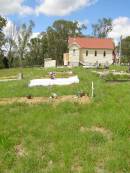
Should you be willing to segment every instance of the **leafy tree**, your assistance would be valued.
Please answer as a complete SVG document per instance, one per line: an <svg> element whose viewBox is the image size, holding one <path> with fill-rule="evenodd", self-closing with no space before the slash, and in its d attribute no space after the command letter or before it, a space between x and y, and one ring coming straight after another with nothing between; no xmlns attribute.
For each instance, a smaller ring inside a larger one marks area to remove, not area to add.
<svg viewBox="0 0 130 173"><path fill-rule="evenodd" d="M56 59L57 60L58 59L57 52L57 40L59 37L58 38L58 33L51 27L49 27L47 31L47 36L48 50L48 58Z"/></svg>
<svg viewBox="0 0 130 173"><path fill-rule="evenodd" d="M0 67L3 67L3 61L2 63L3 54L2 47L5 43L5 40L3 31L3 27L7 26L6 25L6 19L1 16L0 17Z"/></svg>
<svg viewBox="0 0 130 173"><path fill-rule="evenodd" d="M32 28L34 27L34 23L31 21L30 21L29 25L24 24L21 26L20 27L18 33L18 38L17 51L20 62L21 67L22 65L22 61L24 58L28 50L27 51L27 46L30 40L30 38L32 34Z"/></svg>
<svg viewBox="0 0 130 173"><path fill-rule="evenodd" d="M18 31L16 25L13 23L12 23L6 32L6 41L5 48L6 50L9 63L10 68L11 67L14 66L15 57L16 55L15 56L16 52L16 44L17 46L16 42L17 44L18 35Z"/></svg>
<svg viewBox="0 0 130 173"><path fill-rule="evenodd" d="M112 31L112 19L110 18L102 18L104 19L100 19L99 18L98 23L92 25L93 33L94 36L97 37L101 38L105 38L109 35L107 34Z"/></svg>
<svg viewBox="0 0 130 173"><path fill-rule="evenodd" d="M80 26L78 22L79 21L73 21L75 22L63 20L58 20L54 22L52 26L54 30L58 33L59 33L60 36L65 39L68 39L69 36L77 36L82 35L82 30L88 28L83 24Z"/></svg>
<svg viewBox="0 0 130 173"><path fill-rule="evenodd" d="M40 62L41 53L40 55L41 47L41 42L40 38L36 37L38 38L35 38L31 39L30 43L28 45L29 49L29 53L30 57L29 55L31 61L30 62L33 66L33 64L37 64L41 63L42 65L42 62Z"/></svg>
<svg viewBox="0 0 130 173"><path fill-rule="evenodd" d="M56 59L58 65L63 63L63 53L67 52L68 50L68 37L70 36L74 37L75 36L81 36L83 35L82 32L83 29L86 29L86 26L84 25L80 26L78 22L76 20L75 22L63 20L56 20L51 27L48 27L47 32L48 51L48 57L51 58Z"/></svg>
<svg viewBox="0 0 130 173"><path fill-rule="evenodd" d="M44 61L45 58L51 58L56 60L58 65L61 65L63 62L63 53L68 52L68 37L70 36L74 37L75 36L83 36L82 31L83 29L87 29L85 25L81 25L76 21L72 22L72 21L61 20L57 20L49 27L48 28L46 32L42 32L37 38L31 38L32 33L32 29L34 26L33 22L31 20L28 25L24 24L19 27L14 26L13 24L8 31L8 33L6 39L6 46L5 46L8 53L8 58L10 67L18 65L18 60L20 60L21 67L24 62L26 66L27 65L42 65Z"/></svg>
<svg viewBox="0 0 130 173"><path fill-rule="evenodd" d="M121 45L122 59L123 62L129 62L130 64L130 36L127 37L123 39L122 38ZM119 46L120 46L120 45L119 44Z"/></svg>
<svg viewBox="0 0 130 173"><path fill-rule="evenodd" d="M48 58L48 46L47 33L46 32L42 32L40 35L41 37L41 41L42 51L42 55L44 59L47 58Z"/></svg>
<svg viewBox="0 0 130 173"><path fill-rule="evenodd" d="M43 32L40 34L39 35L39 36L35 38L32 38L28 44L29 51L28 52L27 57L28 65L32 65L30 66L36 65L40 65L44 64L44 59L47 58L48 58L48 44L47 37L47 33Z"/></svg>
<svg viewBox="0 0 130 173"><path fill-rule="evenodd" d="M2 28L6 26L6 19L0 16L0 52L2 52L2 49L1 49L3 45L5 42L4 38L4 34L2 30L4 29Z"/></svg>
<svg viewBox="0 0 130 173"><path fill-rule="evenodd" d="M43 63L42 61L42 57L41 50L42 52L41 39L38 37L36 38L31 39L29 45L28 43L29 50L28 55L29 53L28 59L29 57L29 62L27 62L31 65L39 65Z"/></svg>

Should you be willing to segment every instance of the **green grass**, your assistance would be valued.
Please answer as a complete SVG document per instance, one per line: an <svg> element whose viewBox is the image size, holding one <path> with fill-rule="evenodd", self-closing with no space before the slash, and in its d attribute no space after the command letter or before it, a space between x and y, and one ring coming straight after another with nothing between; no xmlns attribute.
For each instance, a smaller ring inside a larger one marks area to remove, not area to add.
<svg viewBox="0 0 130 173"><path fill-rule="evenodd" d="M70 103L66 102L56 106L45 104L35 105L17 104L0 106L0 173L79 173L77 172L86 173L130 173L130 111L129 107L130 103L130 83L125 83L111 84L107 83L89 70L81 68L74 68L73 72L79 76L80 80L80 84L63 87L53 87L48 89L43 87L33 88L28 88L27 85L30 79L47 76L49 70L46 70L35 68L30 69L28 68L23 70L25 80L12 82L0 83L0 98L7 97L24 96L31 94L34 96L49 96L53 91L60 95L75 94L77 91L82 90L91 94L91 82L94 81L95 97L91 104L81 105L74 103ZM96 131L95 132L87 131L81 132L81 127L87 128L96 127L100 127L110 131L113 135L110 141L107 137L101 133ZM10 70L0 70L0 77L15 75L19 72L19 69L12 69ZM17 146L20 146L25 153L20 157L16 150ZM64 69L57 69L57 71L61 71ZM118 68L116 67L111 67L111 69Z"/></svg>

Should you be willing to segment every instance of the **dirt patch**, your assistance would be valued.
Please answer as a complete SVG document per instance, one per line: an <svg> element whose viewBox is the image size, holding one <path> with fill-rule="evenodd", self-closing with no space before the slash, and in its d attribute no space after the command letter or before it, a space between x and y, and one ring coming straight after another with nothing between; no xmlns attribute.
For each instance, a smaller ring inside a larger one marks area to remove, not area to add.
<svg viewBox="0 0 130 173"><path fill-rule="evenodd" d="M22 103L31 104L35 104L46 103L47 101L47 99L42 97L35 97L31 99L29 99L25 97L15 97L13 98L1 98L0 101L0 105L5 105L17 103Z"/></svg>
<svg viewBox="0 0 130 173"><path fill-rule="evenodd" d="M72 165L71 170L72 172L77 173L81 173L82 171L83 170L81 165L79 164L74 163L76 164Z"/></svg>
<svg viewBox="0 0 130 173"><path fill-rule="evenodd" d="M26 153L24 148L22 144L18 144L20 145L16 145L15 148L15 152L17 157L23 157L27 155L27 153Z"/></svg>
<svg viewBox="0 0 130 173"><path fill-rule="evenodd" d="M103 159L97 161L95 168L95 173L111 173L107 170L106 166L106 163L110 160L112 160L108 157L104 157ZM119 173L119 172L118 171L118 173Z"/></svg>
<svg viewBox="0 0 130 173"><path fill-rule="evenodd" d="M7 79L16 79L18 77L16 76L7 76L5 77L0 77L0 80Z"/></svg>
<svg viewBox="0 0 130 173"><path fill-rule="evenodd" d="M95 169L95 172L98 173L104 173L105 171L105 161L100 161L97 165Z"/></svg>
<svg viewBox="0 0 130 173"><path fill-rule="evenodd" d="M83 167L81 163L80 162L80 156L79 155L75 155L75 156L72 163L71 168L71 172L78 173L84 172L83 171Z"/></svg>
<svg viewBox="0 0 130 173"><path fill-rule="evenodd" d="M67 95L69 96L61 96L56 98L40 97L33 97L30 99L29 99L26 97L22 97L6 98L1 98L0 101L0 105L5 105L17 103L23 103L36 105L34 104L42 104L46 103L59 104L59 103L68 101L71 102L76 102L80 104L83 104L90 103L90 98L87 96L82 97L80 98L76 96L72 95Z"/></svg>
<svg viewBox="0 0 130 173"><path fill-rule="evenodd" d="M4 82L15 81L20 80L18 79L0 79L0 82Z"/></svg>
<svg viewBox="0 0 130 173"><path fill-rule="evenodd" d="M84 133L85 132L98 132L102 134L104 136L109 140L113 139L112 138L112 132L110 130L103 128L105 127L92 126L91 128L87 128L82 126L80 129L80 131Z"/></svg>
<svg viewBox="0 0 130 173"><path fill-rule="evenodd" d="M54 100L52 100L56 103L54 104L58 104L62 102L67 102L67 101L75 103L83 104L90 103L90 98L87 96L82 97L78 97L73 95L70 95L66 96L62 96Z"/></svg>

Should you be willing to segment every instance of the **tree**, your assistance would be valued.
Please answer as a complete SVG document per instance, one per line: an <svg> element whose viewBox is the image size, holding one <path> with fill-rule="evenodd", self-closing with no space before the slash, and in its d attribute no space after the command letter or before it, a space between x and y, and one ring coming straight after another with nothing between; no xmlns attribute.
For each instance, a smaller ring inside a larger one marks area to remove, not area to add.
<svg viewBox="0 0 130 173"><path fill-rule="evenodd" d="M42 60L42 53L41 55L42 48L41 43L41 39L37 37L38 38L35 38L31 39L28 45L29 49L28 55L29 61L28 63L31 65L39 65L43 63Z"/></svg>
<svg viewBox="0 0 130 173"><path fill-rule="evenodd" d="M83 24L81 26L78 21L73 21L75 22L63 20L58 20L54 22L52 26L54 30L58 33L59 33L60 36L65 39L68 39L69 36L81 36L82 34L82 30L87 28L88 27Z"/></svg>
<svg viewBox="0 0 130 173"><path fill-rule="evenodd" d="M48 58L48 48L47 33L45 32L43 32L39 34L38 37L34 38L32 38L28 44L29 51L28 52L27 57L27 61L28 65L34 66L32 65L40 65L44 64L44 59L47 58Z"/></svg>
<svg viewBox="0 0 130 173"><path fill-rule="evenodd" d="M76 21L72 22L72 21L61 20L57 20L51 25L53 26L49 26L46 32L42 32L38 37L34 38L31 39L32 31L32 30L34 26L33 22L31 20L28 25L24 24L18 27L16 27L13 23L12 25L9 29L7 34L6 35L6 45L5 45L10 67L15 66L19 66L18 62L19 60L22 67L24 62L26 66L27 65L41 65L44 63L44 59L47 58L51 58L56 60L58 65L61 65L63 62L63 54L67 52L68 52L68 39L71 35L71 37L79 36L83 36L82 30L87 28L86 27L85 25L81 25Z"/></svg>
<svg viewBox="0 0 130 173"><path fill-rule="evenodd" d="M46 58L48 58L48 53L49 49L48 51L48 46L47 33L46 32L42 32L40 35L41 39L41 54L44 62L45 57Z"/></svg>
<svg viewBox="0 0 130 173"><path fill-rule="evenodd" d="M0 50L2 53L2 49L1 49L4 43L5 43L4 36L3 29L6 25L6 19L0 16Z"/></svg>
<svg viewBox="0 0 130 173"><path fill-rule="evenodd" d="M7 31L6 32L6 42L4 47L5 47L7 53L7 57L9 62L9 66L12 67L14 64L16 49L16 45L18 37L18 31L16 25L13 23L11 23L11 24Z"/></svg>
<svg viewBox="0 0 130 173"><path fill-rule="evenodd" d="M107 34L112 31L112 19L110 18L106 19L108 18L102 18L104 19L100 19L99 18L98 23L92 25L93 33L94 36L97 37L101 38L105 38L109 35Z"/></svg>
<svg viewBox="0 0 130 173"><path fill-rule="evenodd" d="M27 46L30 40L31 34L32 36L32 29L34 26L34 24L31 20L29 24L29 25L24 24L21 26L20 27L18 33L18 38L17 49L18 55L20 62L21 67L22 65L22 61L27 52Z"/></svg>
<svg viewBox="0 0 130 173"><path fill-rule="evenodd" d="M0 67L4 66L3 65L2 59L3 57L3 52L2 47L5 43L4 32L3 34L3 29L6 25L6 19L1 16L0 17Z"/></svg>
<svg viewBox="0 0 130 173"><path fill-rule="evenodd" d="M82 32L83 29L86 29L86 27L85 25L81 25L81 27L77 21L71 22L73 21L60 20L56 20L51 27L48 27L47 32L48 51L48 57L51 58L56 59L58 65L63 63L63 53L67 52L68 50L68 37L70 36L74 37L75 36L81 36L83 35Z"/></svg>
<svg viewBox="0 0 130 173"><path fill-rule="evenodd" d="M123 39L122 38L121 45L122 59L123 62L129 62L130 64L130 36L127 37ZM120 45L119 46L120 48Z"/></svg>

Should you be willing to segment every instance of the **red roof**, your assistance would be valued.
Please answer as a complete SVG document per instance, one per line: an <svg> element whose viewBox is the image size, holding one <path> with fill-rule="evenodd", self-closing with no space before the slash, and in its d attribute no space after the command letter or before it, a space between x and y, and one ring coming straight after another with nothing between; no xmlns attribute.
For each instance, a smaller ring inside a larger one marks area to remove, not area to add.
<svg viewBox="0 0 130 173"><path fill-rule="evenodd" d="M75 43L79 45L80 47L80 48L95 49L112 49L112 51L115 47L113 40L109 38L97 38L81 37L76 37L74 38L70 37L68 41L69 43L69 45L75 44Z"/></svg>

